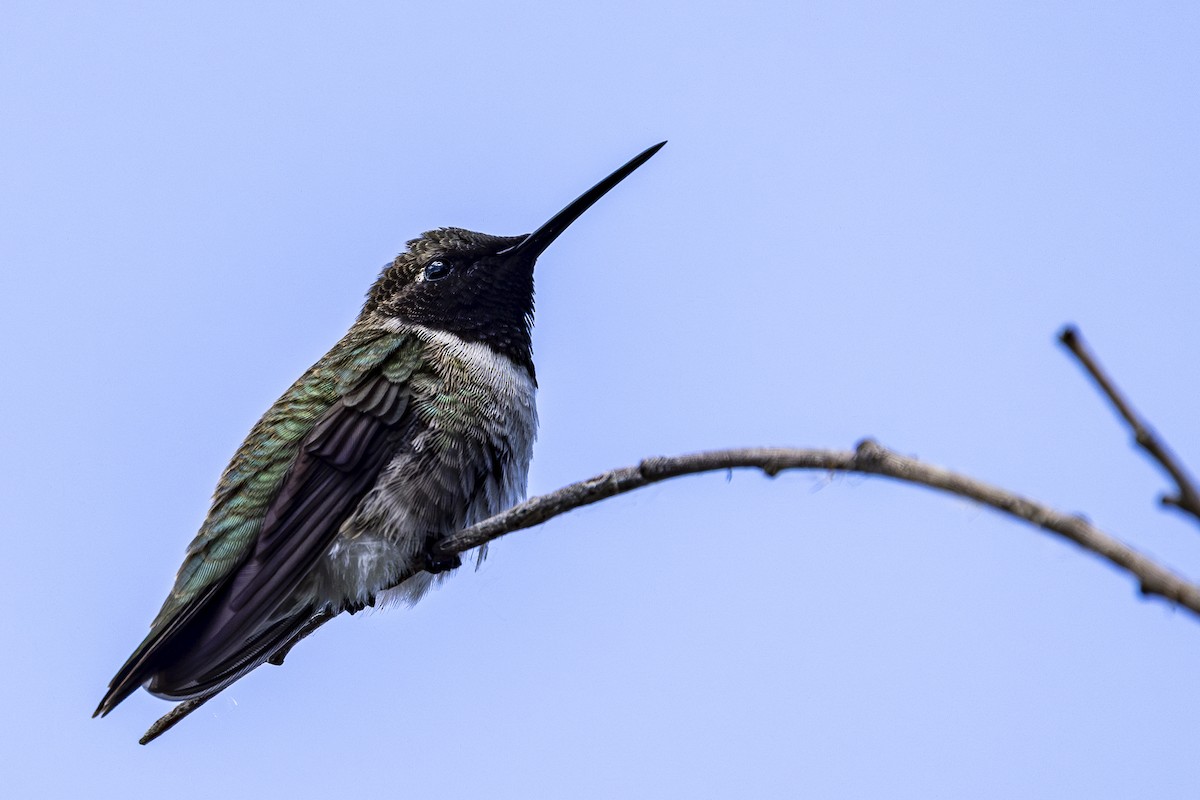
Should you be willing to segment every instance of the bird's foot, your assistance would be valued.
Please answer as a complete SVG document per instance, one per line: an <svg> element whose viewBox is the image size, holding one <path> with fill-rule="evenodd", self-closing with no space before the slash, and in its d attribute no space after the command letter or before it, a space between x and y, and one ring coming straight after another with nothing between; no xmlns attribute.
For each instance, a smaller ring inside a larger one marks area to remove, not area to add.
<svg viewBox="0 0 1200 800"><path fill-rule="evenodd" d="M457 553L446 554L440 553L436 539L427 541L423 556L423 569L433 575L459 568L462 564L462 560Z"/></svg>

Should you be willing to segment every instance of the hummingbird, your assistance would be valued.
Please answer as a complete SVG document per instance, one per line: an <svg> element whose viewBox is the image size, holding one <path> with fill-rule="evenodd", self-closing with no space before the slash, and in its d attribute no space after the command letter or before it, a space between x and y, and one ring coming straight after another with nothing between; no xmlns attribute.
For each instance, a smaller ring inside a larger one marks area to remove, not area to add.
<svg viewBox="0 0 1200 800"><path fill-rule="evenodd" d="M171 590L145 638L113 678L93 716L104 716L140 687L168 700L205 700L265 662L280 663L291 646L326 619L389 599L416 602L434 582L461 565L459 556L441 554L437 546L445 536L506 509L524 497L537 424L536 378L531 349L535 260L570 224L659 150L663 141L634 157L527 236L495 236L451 227L425 232L382 270L350 330L279 398L256 423L219 479L209 512L187 551Z"/></svg>

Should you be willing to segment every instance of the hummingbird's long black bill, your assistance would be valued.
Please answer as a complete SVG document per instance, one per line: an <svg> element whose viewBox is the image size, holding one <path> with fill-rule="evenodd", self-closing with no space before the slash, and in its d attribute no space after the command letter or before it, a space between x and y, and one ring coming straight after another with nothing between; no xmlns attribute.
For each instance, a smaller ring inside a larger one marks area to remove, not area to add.
<svg viewBox="0 0 1200 800"><path fill-rule="evenodd" d="M521 242L506 255L519 257L533 261L568 227L589 208L602 197L660 150L668 142L664 141L646 149L584 193Z"/></svg>

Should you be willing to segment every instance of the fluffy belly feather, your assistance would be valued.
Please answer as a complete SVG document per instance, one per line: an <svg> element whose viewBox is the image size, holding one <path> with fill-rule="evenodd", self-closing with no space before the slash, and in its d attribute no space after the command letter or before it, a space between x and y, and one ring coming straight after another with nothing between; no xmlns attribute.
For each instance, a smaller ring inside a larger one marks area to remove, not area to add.
<svg viewBox="0 0 1200 800"><path fill-rule="evenodd" d="M464 341L449 333L414 328L428 344L437 379L417 388L411 405L420 422L410 440L403 441L378 480L345 523L315 577L317 594L331 610L373 604L376 600L414 602L442 575L434 576L420 568L427 544L505 509L524 498L537 423L534 381L526 370L482 344Z"/></svg>

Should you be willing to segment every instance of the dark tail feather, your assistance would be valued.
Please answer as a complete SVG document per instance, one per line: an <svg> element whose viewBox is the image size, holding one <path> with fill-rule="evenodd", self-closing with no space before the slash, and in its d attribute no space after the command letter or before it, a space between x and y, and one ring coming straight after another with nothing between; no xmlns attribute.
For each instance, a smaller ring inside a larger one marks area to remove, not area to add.
<svg viewBox="0 0 1200 800"><path fill-rule="evenodd" d="M152 630L116 674L109 684L109 689L93 713L93 717L104 716L151 678L158 668L176 652L182 635L193 628L201 612L216 593L222 588L220 584L215 584L195 599L166 625L157 630Z"/></svg>
<svg viewBox="0 0 1200 800"><path fill-rule="evenodd" d="M271 658L273 654L291 642L308 624L315 614L308 610L279 620L255 634L235 648L230 647L227 639L218 641L215 653L212 640L201 639L178 658L155 673L147 686L148 691L161 698L173 700L185 700L216 693Z"/></svg>
<svg viewBox="0 0 1200 800"><path fill-rule="evenodd" d="M123 677L119 673L114 679L109 689L93 713L92 717L103 717L142 685L144 678L139 675L128 674Z"/></svg>
<svg viewBox="0 0 1200 800"><path fill-rule="evenodd" d="M153 694L164 699L185 700L215 694L265 661L295 638L309 623L316 612L307 610L281 618L257 631L252 631L231 641L228 628L213 630L210 605L208 614L184 615L162 631L151 633L111 680L108 691L92 716L104 716L143 685Z"/></svg>

